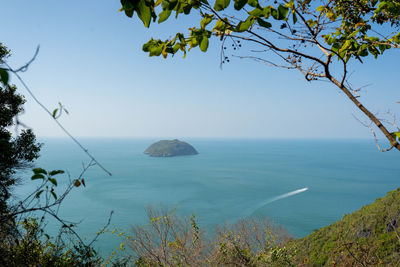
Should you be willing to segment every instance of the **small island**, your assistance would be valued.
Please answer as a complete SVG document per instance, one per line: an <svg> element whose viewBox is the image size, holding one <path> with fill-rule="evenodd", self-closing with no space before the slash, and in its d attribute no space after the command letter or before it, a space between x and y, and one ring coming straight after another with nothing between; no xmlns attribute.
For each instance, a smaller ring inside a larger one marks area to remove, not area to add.
<svg viewBox="0 0 400 267"><path fill-rule="evenodd" d="M162 140L152 144L143 152L153 157L171 157L175 156L194 155L198 154L198 153L194 147L189 144L185 142L176 139L172 140Z"/></svg>

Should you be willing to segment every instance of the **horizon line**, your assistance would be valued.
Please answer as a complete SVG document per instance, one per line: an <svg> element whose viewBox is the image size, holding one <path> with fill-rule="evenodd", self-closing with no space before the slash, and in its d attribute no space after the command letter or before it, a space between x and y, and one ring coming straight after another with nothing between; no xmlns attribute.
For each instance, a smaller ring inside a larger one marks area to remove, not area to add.
<svg viewBox="0 0 400 267"><path fill-rule="evenodd" d="M244 139L265 140L269 139L280 140L314 140L318 139L323 140L373 140L373 138L365 137L258 137L246 136L240 137L224 136L226 137L220 136L214 136L216 137L210 136L174 136L74 136L74 138L91 139L158 139L162 140L171 139ZM63 138L68 139L71 137L65 136L36 136L37 139L58 138Z"/></svg>

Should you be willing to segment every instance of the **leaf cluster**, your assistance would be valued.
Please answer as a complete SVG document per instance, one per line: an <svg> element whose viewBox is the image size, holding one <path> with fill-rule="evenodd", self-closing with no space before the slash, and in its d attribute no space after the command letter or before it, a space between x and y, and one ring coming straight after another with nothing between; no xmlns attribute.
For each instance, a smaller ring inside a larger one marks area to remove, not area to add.
<svg viewBox="0 0 400 267"><path fill-rule="evenodd" d="M371 54L376 58L380 55L384 53L384 51L393 47L399 47L400 41L400 33L397 28L400 24L400 3L396 1L360 0L354 1L340 0L336 0L325 6L321 6L316 9L319 13L327 16L331 22L339 22L338 26L335 31L324 36L326 43L331 46L333 51L342 58L345 58L347 62L353 56L360 60L360 57L365 57ZM378 26L384 24L388 27L394 27L392 33L384 34L377 34Z"/></svg>
<svg viewBox="0 0 400 267"><path fill-rule="evenodd" d="M180 13L189 15L192 9L198 10L202 17L199 28L191 27L188 35L183 38L184 34L179 32L179 37L185 41L176 42L176 37L171 40L151 40L143 46L143 50L151 56L163 55L164 59L169 54L174 54L180 50L186 53L186 45L191 48L199 46L201 51L206 52L209 45L209 39L212 35L220 37L221 40L232 33L246 33L256 34L264 37L263 29L271 29L280 32L288 25L291 16L291 27L308 28L315 36L308 36L309 39L315 39L322 36L322 40L329 48L333 55L346 61L353 57L359 60L363 57L370 55L376 57L386 50L400 45L400 32L395 30L391 35L375 35L377 25L388 24L392 27L399 26L400 18L400 2L393 0L359 0L355 1L343 0L320 1L302 0L278 1L262 3L256 0L230 0L216 0L213 4L205 0L159 0L155 2L142 0L133 5L131 1L121 0L122 8L129 17L133 16L132 11L142 7L146 12L138 10L138 16L148 28L151 22L150 18L161 23L167 20L174 10L176 19ZM292 37L304 38L304 35L296 35L292 28ZM282 21L285 23L278 25L273 21ZM226 12L230 12L229 19L225 16ZM159 13L157 6L161 5L162 9ZM144 20L142 14L148 14ZM214 22L210 28L206 26ZM302 22L298 25L300 16ZM233 10L229 7L233 4Z"/></svg>
<svg viewBox="0 0 400 267"><path fill-rule="evenodd" d="M271 16L276 20L286 20L289 12L287 5L280 5L275 8L273 6L261 7L257 0L243 1L245 0L235 1L234 6L236 10L242 10L246 4L256 9L248 12L248 17L244 20L234 25L226 18L219 17L216 12L226 9L230 5L230 0L217 0L212 8L207 0L202 1L198 0L157 0L149 10L151 10L151 15L154 19L158 17L158 23L162 23L168 19L174 10L176 19L180 13L189 15L192 9L199 10L202 17L200 23L200 27L193 27L189 28L189 33L187 37L182 33L176 33L174 38L163 41L159 39L152 39L143 46L143 51L148 52L150 56L162 56L166 58L168 54L174 54L181 50L186 56L186 46L190 50L195 47L199 47L201 51L206 52L209 45L209 40L212 35L221 36L234 32L244 32L251 28L256 21L261 27L270 28L272 24L264 20ZM135 10L131 4L121 0L122 8L129 17L132 17L133 13L127 13L127 10ZM144 22L145 26L149 27L151 21L149 16ZM158 15L156 12L156 7L161 4L162 10ZM213 28L207 27L214 21ZM209 9L215 12L202 12ZM139 18L143 19L138 12ZM296 15L292 12L294 19Z"/></svg>

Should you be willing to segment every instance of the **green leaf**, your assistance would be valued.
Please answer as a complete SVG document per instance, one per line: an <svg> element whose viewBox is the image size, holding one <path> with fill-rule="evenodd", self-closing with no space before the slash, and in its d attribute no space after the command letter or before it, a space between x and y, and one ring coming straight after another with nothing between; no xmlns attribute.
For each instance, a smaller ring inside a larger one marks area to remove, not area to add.
<svg viewBox="0 0 400 267"><path fill-rule="evenodd" d="M57 196L54 191L51 191L51 193L55 200L57 200Z"/></svg>
<svg viewBox="0 0 400 267"><path fill-rule="evenodd" d="M172 10L165 10L163 11L159 14L159 16L158 23L162 23L163 21L167 20L172 12Z"/></svg>
<svg viewBox="0 0 400 267"><path fill-rule="evenodd" d="M214 8L216 11L220 11L228 7L230 3L230 0L216 0L215 5L214 3Z"/></svg>
<svg viewBox="0 0 400 267"><path fill-rule="evenodd" d="M48 180L54 185L57 186L57 180L53 178L50 178L49 176Z"/></svg>
<svg viewBox="0 0 400 267"><path fill-rule="evenodd" d="M330 11L326 13L326 15L331 21L335 21L336 20L336 16L335 16L334 12Z"/></svg>
<svg viewBox="0 0 400 267"><path fill-rule="evenodd" d="M165 0L163 1L162 2L162 9L165 10L174 10L178 3L178 0Z"/></svg>
<svg viewBox="0 0 400 267"><path fill-rule="evenodd" d="M278 10L273 8L272 7L269 11L273 18L277 20L280 20ZM265 16L267 17L266 14ZM265 11L264 12L265 14Z"/></svg>
<svg viewBox="0 0 400 267"><path fill-rule="evenodd" d="M236 26L235 31L238 32L242 32L246 31L251 27L254 22L254 20L252 16L249 17L245 20L247 21L242 21Z"/></svg>
<svg viewBox="0 0 400 267"><path fill-rule="evenodd" d="M204 36L201 41L200 44L200 49L202 52L206 52L208 48L209 42L209 41L208 37Z"/></svg>
<svg viewBox="0 0 400 267"><path fill-rule="evenodd" d="M246 5L247 1L248 0L234 0L234 7L236 10L240 10Z"/></svg>
<svg viewBox="0 0 400 267"><path fill-rule="evenodd" d="M250 6L254 7L258 7L259 5L258 0L248 0L247 2Z"/></svg>
<svg viewBox="0 0 400 267"><path fill-rule="evenodd" d="M197 37L191 37L189 41L189 46L190 44L189 52L191 48L198 46L198 41Z"/></svg>
<svg viewBox="0 0 400 267"><path fill-rule="evenodd" d="M152 48L153 44L154 46L152 38L150 41L144 44L143 43L142 50L145 52L149 52L151 46Z"/></svg>
<svg viewBox="0 0 400 267"><path fill-rule="evenodd" d="M8 72L4 69L0 68L0 79L3 84L6 85L8 84L9 78Z"/></svg>
<svg viewBox="0 0 400 267"><path fill-rule="evenodd" d="M57 108L53 111L52 116L53 118L57 118L56 117L58 111L58 108Z"/></svg>
<svg viewBox="0 0 400 267"><path fill-rule="evenodd" d="M399 138L400 138L400 132L394 132L395 135Z"/></svg>
<svg viewBox="0 0 400 267"><path fill-rule="evenodd" d="M42 179L46 178L43 176L45 175L39 174L34 174L31 178L31 180Z"/></svg>
<svg viewBox="0 0 400 267"><path fill-rule="evenodd" d="M263 20L263 19L258 18L257 21L260 26L265 28L269 28L272 27L272 24Z"/></svg>
<svg viewBox="0 0 400 267"><path fill-rule="evenodd" d="M257 17L259 17L263 15L263 10L258 8L255 8L255 9L247 13L250 15Z"/></svg>
<svg viewBox="0 0 400 267"><path fill-rule="evenodd" d="M147 5L145 0L141 0L138 4L136 10L137 13L139 18L141 19L144 24L145 27L148 28L150 24L152 14L151 13L151 7Z"/></svg>
<svg viewBox="0 0 400 267"><path fill-rule="evenodd" d="M213 29L215 31L224 31L226 28L226 23L222 20L221 19L217 21Z"/></svg>
<svg viewBox="0 0 400 267"><path fill-rule="evenodd" d="M134 13L134 9L129 9L131 10L124 10L126 16L130 17L131 18L132 18Z"/></svg>
<svg viewBox="0 0 400 267"><path fill-rule="evenodd" d="M201 21L200 24L202 29L206 29L204 28L212 21L213 15L209 15L207 13Z"/></svg>
<svg viewBox="0 0 400 267"><path fill-rule="evenodd" d="M278 10L278 20L282 20L286 18L289 10L290 9L282 5L279 5Z"/></svg>
<svg viewBox="0 0 400 267"><path fill-rule="evenodd" d="M178 2L175 8L173 9L176 11L175 18L178 18L179 13L182 13L183 10L181 2L178 1Z"/></svg>
<svg viewBox="0 0 400 267"><path fill-rule="evenodd" d="M156 40L152 39L150 40L144 44L142 48L144 52L149 52L149 57L156 56L162 55L161 54L164 48L165 44L168 40L166 42L162 42L162 41L158 39Z"/></svg>
<svg viewBox="0 0 400 267"><path fill-rule="evenodd" d="M311 19L306 21L309 27L313 28L316 24L316 21L315 21Z"/></svg>
<svg viewBox="0 0 400 267"><path fill-rule="evenodd" d="M154 45L156 46L152 46L149 50L149 55L150 57L155 56L160 56L163 50L163 45Z"/></svg>
<svg viewBox="0 0 400 267"><path fill-rule="evenodd" d="M373 54L376 59L379 54L380 53L378 49L374 46L368 46L368 51L372 54Z"/></svg>
<svg viewBox="0 0 400 267"><path fill-rule="evenodd" d="M40 190L40 191L36 193L35 197L38 198L39 198L41 194L44 190Z"/></svg>
<svg viewBox="0 0 400 267"><path fill-rule="evenodd" d="M365 57L368 56L368 51L367 46L366 44L362 44L358 49L357 54L357 56Z"/></svg>
<svg viewBox="0 0 400 267"><path fill-rule="evenodd" d="M395 42L396 44L400 44L400 32L394 36L393 37L392 39L394 43Z"/></svg>
<svg viewBox="0 0 400 267"><path fill-rule="evenodd" d="M178 44L177 42L173 47L173 54L174 54L179 50L180 46L179 42Z"/></svg>
<svg viewBox="0 0 400 267"><path fill-rule="evenodd" d="M346 40L343 45L340 49L340 51L344 51L351 47L352 43L352 40Z"/></svg>
<svg viewBox="0 0 400 267"><path fill-rule="evenodd" d="M50 174L48 175L53 176L58 174L62 174L65 172L62 170L54 170L48 173Z"/></svg>
<svg viewBox="0 0 400 267"><path fill-rule="evenodd" d="M192 8L192 5L186 4L185 4L182 6L184 14L187 15L189 14Z"/></svg>
<svg viewBox="0 0 400 267"><path fill-rule="evenodd" d="M293 13L292 16L293 24L296 24L297 20L298 20L297 17L296 13Z"/></svg>
<svg viewBox="0 0 400 267"><path fill-rule="evenodd" d="M272 13L273 10L275 10L272 6L268 6L263 9L263 13L265 18L269 18L269 17Z"/></svg>
<svg viewBox="0 0 400 267"><path fill-rule="evenodd" d="M32 170L34 171L33 172L36 174L42 173L43 174L47 174L47 171L41 168L36 168Z"/></svg>
<svg viewBox="0 0 400 267"><path fill-rule="evenodd" d="M132 9L134 8L133 4L131 0L122 0L120 1L122 6L121 10L125 10Z"/></svg>
<svg viewBox="0 0 400 267"><path fill-rule="evenodd" d="M182 45L186 45L186 41L184 35L181 33L177 33L176 37L178 37L180 42L181 42Z"/></svg>
<svg viewBox="0 0 400 267"><path fill-rule="evenodd" d="M121 4L122 6L120 10L118 11L124 11L126 16L130 17L131 18L133 16L134 12L134 6L131 1L127 0L121 0Z"/></svg>

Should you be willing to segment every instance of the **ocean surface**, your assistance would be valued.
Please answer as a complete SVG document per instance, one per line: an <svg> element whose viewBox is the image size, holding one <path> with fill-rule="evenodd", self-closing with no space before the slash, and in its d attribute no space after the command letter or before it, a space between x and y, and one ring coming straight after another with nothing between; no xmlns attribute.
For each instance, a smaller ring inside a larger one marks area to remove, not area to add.
<svg viewBox="0 0 400 267"><path fill-rule="evenodd" d="M384 153L378 151L375 146L373 140L318 140L258 139L254 140L236 139L185 139L199 151L200 155L165 158L153 158L142 153L147 147L159 139L98 139L80 138L81 143L113 174L109 176L97 166L91 167L85 174L86 187L79 187L72 191L60 209L60 216L79 223L78 232L89 241L107 222L110 212L114 211L110 228L117 227L129 234L131 225L146 224L145 208L151 205L156 208L162 206L176 209L176 214L189 216L194 213L201 228L211 231L216 224L232 223L241 218L256 216L266 216L285 228L296 237L302 237L317 229L332 223L400 186L400 174L399 153L395 151ZM68 138L49 138L41 140L44 144L40 158L35 165L49 170L58 169L66 170L72 179L80 174L83 163L88 163L90 159ZM122 242L115 236L107 233L102 235L95 245L103 255L107 255ZM27 173L24 185L16 190L17 195L22 197L33 189L37 182L29 180L31 173ZM68 180L68 175L58 176L59 193ZM56 232L58 225L49 220L47 231ZM286 194L298 190L298 194Z"/></svg>

